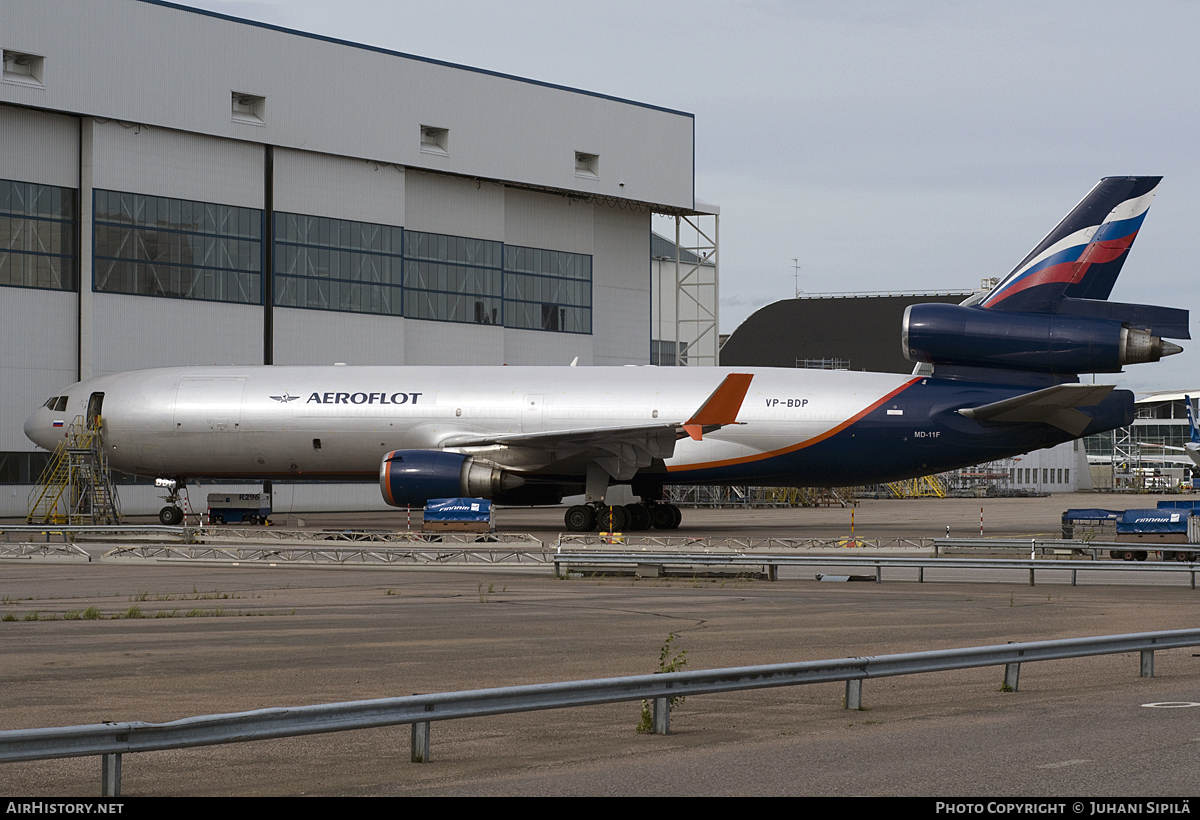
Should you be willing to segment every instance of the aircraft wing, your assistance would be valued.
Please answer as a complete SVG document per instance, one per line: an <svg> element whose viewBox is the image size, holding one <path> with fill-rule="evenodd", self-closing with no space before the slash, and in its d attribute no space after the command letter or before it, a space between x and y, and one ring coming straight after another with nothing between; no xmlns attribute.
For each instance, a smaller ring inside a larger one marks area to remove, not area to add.
<svg viewBox="0 0 1200 820"><path fill-rule="evenodd" d="M651 425L640 425L613 427L585 428L527 433L499 434L459 434L451 436L439 442L443 448L454 448L496 446L519 446L544 449L556 449L563 446L592 444L608 440L651 437L669 440L672 446L675 441L685 435L680 423L662 423Z"/></svg>
<svg viewBox="0 0 1200 820"><path fill-rule="evenodd" d="M752 374L729 374L691 417L685 421L637 425L504 434L463 434L453 435L439 442L443 448L461 448L495 446L543 451L557 460L586 453L615 478L625 480L654 459L667 459L673 455L676 441L686 436L700 441L703 434L736 422L736 418L752 379Z"/></svg>
<svg viewBox="0 0 1200 820"><path fill-rule="evenodd" d="M1091 421L1091 417L1075 408L1098 405L1113 390L1113 385L1060 384L1030 393L972 408L964 408L957 411L963 416L977 420L1007 423L1046 423L1059 428L1075 436L1079 436Z"/></svg>

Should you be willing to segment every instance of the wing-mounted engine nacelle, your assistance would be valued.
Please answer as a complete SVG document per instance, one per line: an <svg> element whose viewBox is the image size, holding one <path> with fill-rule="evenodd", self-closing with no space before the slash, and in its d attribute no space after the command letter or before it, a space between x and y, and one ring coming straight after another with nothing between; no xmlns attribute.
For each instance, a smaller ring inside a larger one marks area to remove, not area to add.
<svg viewBox="0 0 1200 820"><path fill-rule="evenodd" d="M380 485L384 501L393 506L423 506L431 498L471 497L478 498L493 498L522 486L525 480L496 466L465 454L430 450L396 450L385 455L380 466Z"/></svg>
<svg viewBox="0 0 1200 820"><path fill-rule="evenodd" d="M905 309L902 330L902 351L908 360L935 364L999 368L1060 374L1119 372L1124 365L1158 361L1164 356L1180 352L1182 348L1143 329L1128 326L1120 321L1100 317L989 310L968 306L941 304L915 304Z"/></svg>

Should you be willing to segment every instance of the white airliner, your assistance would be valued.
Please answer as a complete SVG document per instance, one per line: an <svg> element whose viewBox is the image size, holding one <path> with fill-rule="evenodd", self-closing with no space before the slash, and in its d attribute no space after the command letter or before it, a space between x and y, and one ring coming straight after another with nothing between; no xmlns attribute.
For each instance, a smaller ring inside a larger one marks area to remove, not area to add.
<svg viewBox="0 0 1200 820"><path fill-rule="evenodd" d="M844 486L884 482L985 462L1126 425L1133 419L1133 394L1104 385L1078 384L1079 372L1118 372L1124 364L1152 361L1182 350L1161 337L1188 338L1186 310L1105 302L1152 197L1158 177L1116 177L1103 179L1009 276L975 305L912 305L901 328L905 355L923 364L911 375L761 368L286 366L168 368L108 375L77 384L47 401L25 421L26 436L49 450L61 440L65 423L81 415L99 429L113 468L167 478L273 479L378 476L384 498L395 506L420 506L431 497L478 496L509 504L555 504L567 495L585 493L587 503L569 508L564 522L570 530L672 528L681 522L678 507L662 501L664 485ZM629 484L642 502L617 508L603 502L611 484ZM179 522L180 510L169 504L159 516L166 522Z"/></svg>

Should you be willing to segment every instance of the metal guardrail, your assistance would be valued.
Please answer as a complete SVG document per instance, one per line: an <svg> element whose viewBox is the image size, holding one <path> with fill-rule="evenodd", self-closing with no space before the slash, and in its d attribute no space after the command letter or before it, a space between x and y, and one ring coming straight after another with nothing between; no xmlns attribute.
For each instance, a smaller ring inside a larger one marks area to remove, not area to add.
<svg viewBox="0 0 1200 820"><path fill-rule="evenodd" d="M1121 653L1140 652L1140 676L1153 677L1153 651L1200 645L1200 629L1191 629L1068 639L873 656L539 684L200 716L159 724L130 721L63 727L0 731L0 763L87 756L102 756L101 795L119 797L122 754L184 748L408 724L412 724L412 762L430 761L430 723L435 721L642 700L653 701L653 732L668 734L670 698L835 681L846 681L845 709L862 709L862 681L870 678L1005 665L1004 690L1018 691L1020 663Z"/></svg>
<svg viewBox="0 0 1200 820"><path fill-rule="evenodd" d="M1126 544L1040 539L877 539L873 542L851 539L707 538L684 536L604 536L597 534L562 534L549 546L530 534L398 533L363 531L278 531L280 535L300 534L296 542L281 538L265 545L238 540L228 529L216 528L225 539L204 538L217 543L125 543L96 556L72 541L0 543L0 558L58 557L236 565L376 567L434 566L551 566L558 577L580 567L596 570L637 567L675 567L693 571L698 567L761 572L774 581L781 566L867 568L881 584L884 568L916 568L918 582L924 582L925 569L1027 570L1031 587L1039 571L1069 571L1073 587L1080 572L1186 572L1194 590L1199 563L1178 561L1138 563L1099 561L1100 552L1130 547ZM1090 554L1091 560L980 559L938 555L948 549L1005 549L1046 553L1067 551ZM934 545L934 558L852 554L858 547L924 548L924 540ZM166 530L177 532L190 528L149 526L143 532ZM826 548L825 555L800 555L799 551ZM67 531L121 530L128 529L87 527Z"/></svg>
<svg viewBox="0 0 1200 820"><path fill-rule="evenodd" d="M859 568L871 570L877 583L883 583L883 568L902 568L917 569L917 582L923 582L926 569L968 569L1023 570L1029 572L1029 586L1035 586L1036 572L1053 571L1070 571L1071 585L1076 586L1079 572L1184 572L1189 573L1191 588L1196 589L1196 574L1200 567L1197 563L1165 562L1134 563L1111 561L1089 561L934 557L914 558L875 556L805 556L774 553L740 553L736 554L631 551L560 551L554 555L555 575L567 575L572 567L693 566L757 569L767 575L769 580L777 580L778 566L793 566Z"/></svg>
<svg viewBox="0 0 1200 820"><path fill-rule="evenodd" d="M716 537L668 535L578 533L560 533L549 545L554 548L603 546L607 547L618 544L634 547L688 548L694 550L732 550L745 551L779 549L799 550L804 549L894 549L898 548L931 549L937 539L929 538L862 538L851 536L820 538L752 537Z"/></svg>
<svg viewBox="0 0 1200 820"><path fill-rule="evenodd" d="M541 540L528 533L471 533L336 529L295 529L278 527L182 526L148 525L16 525L0 528L5 543L11 543L14 536L26 536L50 543L53 536L62 542L117 539L152 540L191 543L317 543L334 542L396 544L415 543L520 543L542 545Z"/></svg>
<svg viewBox="0 0 1200 820"><path fill-rule="evenodd" d="M508 566L550 566L553 562L553 554L538 545L525 550L501 545L431 543L424 548L370 547L332 544L327 546L243 546L212 544L190 545L135 545L116 547L104 553L102 559L107 561L124 559L182 563L252 564L270 567L287 566L351 566L364 567L493 565Z"/></svg>

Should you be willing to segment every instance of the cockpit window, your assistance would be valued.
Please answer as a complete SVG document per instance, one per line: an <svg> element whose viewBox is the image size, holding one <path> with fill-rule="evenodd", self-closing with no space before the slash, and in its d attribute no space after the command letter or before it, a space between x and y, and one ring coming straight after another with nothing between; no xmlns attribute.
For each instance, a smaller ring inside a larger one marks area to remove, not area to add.
<svg viewBox="0 0 1200 820"><path fill-rule="evenodd" d="M43 406L49 409L54 410L57 403L60 397L51 397Z"/></svg>
<svg viewBox="0 0 1200 820"><path fill-rule="evenodd" d="M57 397L57 401L55 406L53 409L57 412L65 412L67 408L68 396Z"/></svg>

